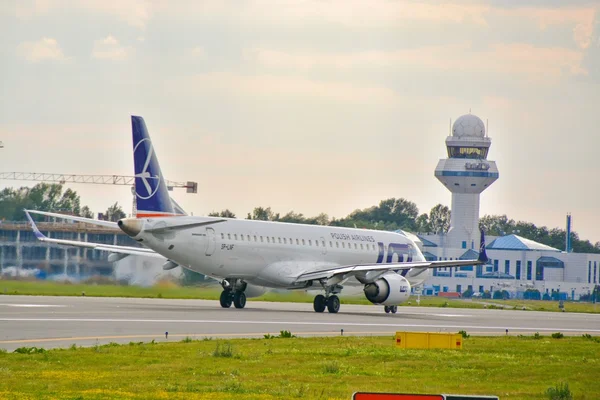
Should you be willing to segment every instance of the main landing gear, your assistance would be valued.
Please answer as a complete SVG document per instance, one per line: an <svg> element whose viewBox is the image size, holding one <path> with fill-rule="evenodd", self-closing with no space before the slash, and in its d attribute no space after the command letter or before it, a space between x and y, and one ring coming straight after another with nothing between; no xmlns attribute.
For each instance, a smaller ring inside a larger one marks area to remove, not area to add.
<svg viewBox="0 0 600 400"><path fill-rule="evenodd" d="M328 298L323 295L319 294L315 298L313 303L314 311L320 313L324 312L326 308L331 313L335 313L339 312L340 306L340 301L337 295L330 295Z"/></svg>
<svg viewBox="0 0 600 400"><path fill-rule="evenodd" d="M246 288L247 284L242 281L234 280L233 283L229 282L228 280L224 280L221 284L223 286L223 290L220 296L220 303L221 307L226 308L230 308L232 304L239 309L243 309L246 304L246 296L244 292Z"/></svg>
<svg viewBox="0 0 600 400"><path fill-rule="evenodd" d="M339 294L343 288L343 286L336 284L328 286L323 282L320 283L325 291L325 295L318 294L314 299L313 306L315 312L322 313L327 309L329 313L338 313L340 309L340 302L339 297L335 294Z"/></svg>
<svg viewBox="0 0 600 400"><path fill-rule="evenodd" d="M384 306L384 310L386 314L389 313L396 314L397 312L398 307L394 305L395 306Z"/></svg>

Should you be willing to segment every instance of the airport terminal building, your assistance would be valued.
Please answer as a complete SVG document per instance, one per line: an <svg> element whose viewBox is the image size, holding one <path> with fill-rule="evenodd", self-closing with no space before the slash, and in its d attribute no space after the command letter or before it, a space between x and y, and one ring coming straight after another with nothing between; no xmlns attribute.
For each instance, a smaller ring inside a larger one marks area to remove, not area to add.
<svg viewBox="0 0 600 400"><path fill-rule="evenodd" d="M577 299L582 295L590 294L600 282L600 254L571 253L512 234L504 236L486 238L489 261L487 265L435 270L425 289L425 293L450 292L464 292L470 289L475 293L492 292L506 290L513 297L521 297L529 289L537 289L542 295L546 294L565 299ZM495 162L486 159L492 140L486 135L484 123L476 116L469 114L457 118L452 127L452 135L445 140L449 158L440 160L435 170L435 176L452 194L450 230L446 233L418 235L420 247L428 260L476 259L479 251L479 204L481 192L488 188L500 176Z"/></svg>
<svg viewBox="0 0 600 400"><path fill-rule="evenodd" d="M94 277L102 276L122 282L145 286L150 286L167 276L180 277L182 272L178 269L171 271L163 271L161 266L165 261L152 258L132 256L123 258L112 263L107 252L92 249L69 247L41 241L36 238L28 223L12 223L0 222L0 278L34 277L40 279L79 281ZM81 223L59 222L39 222L38 226L44 235L52 238L127 246L139 246L141 245L119 230Z"/></svg>

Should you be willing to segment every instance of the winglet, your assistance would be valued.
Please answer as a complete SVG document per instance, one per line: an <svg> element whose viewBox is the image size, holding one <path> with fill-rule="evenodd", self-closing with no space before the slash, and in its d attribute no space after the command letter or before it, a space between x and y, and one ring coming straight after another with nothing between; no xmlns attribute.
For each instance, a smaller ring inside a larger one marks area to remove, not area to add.
<svg viewBox="0 0 600 400"><path fill-rule="evenodd" d="M488 257L486 253L485 234L484 230L482 229L481 228L481 233L480 244L478 261L482 264L484 264L488 262Z"/></svg>
<svg viewBox="0 0 600 400"><path fill-rule="evenodd" d="M37 227L35 223L31 217L28 210L24 210L25 213L28 220L31 225L33 231L36 238L42 241L43 241L48 238L44 235L43 235L39 229Z"/></svg>

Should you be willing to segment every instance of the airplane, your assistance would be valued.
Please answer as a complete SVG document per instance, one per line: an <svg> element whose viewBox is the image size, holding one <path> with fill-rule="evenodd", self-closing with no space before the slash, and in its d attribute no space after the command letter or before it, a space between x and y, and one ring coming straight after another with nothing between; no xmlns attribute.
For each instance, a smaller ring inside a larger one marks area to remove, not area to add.
<svg viewBox="0 0 600 400"><path fill-rule="evenodd" d="M180 266L215 279L221 283L220 305L224 308L245 308L247 297L259 296L269 288L296 290L318 290L322 292L314 297L313 308L316 313L328 312L334 314L340 310L339 294L345 286L362 286L365 297L373 304L383 305L385 313L396 314L398 305L408 300L412 288L421 285L430 275L432 269L486 264L485 236L482 230L479 257L475 260L427 261L414 241L402 231L393 232L341 227L298 224L266 221L185 215L180 208L176 210L170 198L144 119L138 116L131 116L137 213L134 217L121 219L117 223L33 210L25 210L37 238L43 241L72 246L86 247L110 252L109 259L115 261L131 255L138 255L165 258L164 270ZM39 231L29 213L34 213L77 221L119 228L144 247L113 246L95 243L48 238Z"/></svg>

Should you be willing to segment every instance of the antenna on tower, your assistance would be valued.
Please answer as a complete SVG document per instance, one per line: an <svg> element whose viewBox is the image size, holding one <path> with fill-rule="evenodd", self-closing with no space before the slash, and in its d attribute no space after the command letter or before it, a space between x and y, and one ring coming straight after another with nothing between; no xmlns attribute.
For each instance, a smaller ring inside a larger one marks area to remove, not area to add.
<svg viewBox="0 0 600 400"><path fill-rule="evenodd" d="M489 121L486 117L486 137L489 137Z"/></svg>
<svg viewBox="0 0 600 400"><path fill-rule="evenodd" d="M449 123L449 136L452 136L452 119L450 116Z"/></svg>
<svg viewBox="0 0 600 400"><path fill-rule="evenodd" d="M471 108L469 108L469 114L471 114Z"/></svg>

